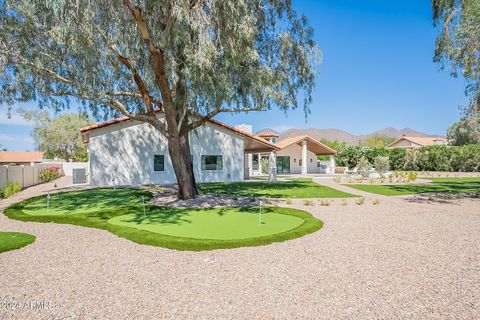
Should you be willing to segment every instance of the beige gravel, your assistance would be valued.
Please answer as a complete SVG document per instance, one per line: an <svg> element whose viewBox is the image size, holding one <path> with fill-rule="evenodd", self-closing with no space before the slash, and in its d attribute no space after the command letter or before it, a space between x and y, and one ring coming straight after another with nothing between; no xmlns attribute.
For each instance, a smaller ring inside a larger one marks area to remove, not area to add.
<svg viewBox="0 0 480 320"><path fill-rule="evenodd" d="M324 228L313 234L290 241L265 246L203 252L181 252L155 247L139 245L102 230L59 224L27 223L11 220L0 214L0 230L29 232L38 236L35 243L21 249L0 254L0 319L106 319L397 319L480 319L480 213L478 200L462 200L446 204L416 202L411 197L397 198L369 196L363 206L356 205L354 199L332 201L331 206L320 206L317 199L314 206L304 206L301 199L288 206L307 210L325 222ZM52 302L53 309L28 310L24 307L16 310L5 309L5 303ZM47 190L49 186L38 186L22 192L22 198ZM374 205L372 199L380 199L380 204ZM4 200L0 206L8 205Z"/></svg>

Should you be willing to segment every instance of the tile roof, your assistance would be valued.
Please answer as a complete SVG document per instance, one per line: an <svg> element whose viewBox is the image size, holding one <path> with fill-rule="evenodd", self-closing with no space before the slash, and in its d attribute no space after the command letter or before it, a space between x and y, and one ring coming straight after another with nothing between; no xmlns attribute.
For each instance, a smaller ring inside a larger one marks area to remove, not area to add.
<svg viewBox="0 0 480 320"><path fill-rule="evenodd" d="M269 131L265 131L258 134L256 134L260 137L278 137L280 136L276 133Z"/></svg>
<svg viewBox="0 0 480 320"><path fill-rule="evenodd" d="M316 140L307 135L301 135L297 136L289 137L277 142L276 144L281 150L291 145L302 142L304 140L308 140L307 148L316 154L335 155L337 151Z"/></svg>
<svg viewBox="0 0 480 320"><path fill-rule="evenodd" d="M278 150L278 147L274 144L256 135L247 132L237 128L235 128L217 120L213 119L209 119L208 122L212 123L225 128L243 136L254 140L257 142L275 150ZM81 128L80 130L84 138L84 142L88 142L88 138L84 136L88 132L92 130L104 127L118 123L130 120L130 118L126 116L119 118L99 123Z"/></svg>
<svg viewBox="0 0 480 320"><path fill-rule="evenodd" d="M402 140L406 140L412 142L421 146L429 146L434 145L435 140L436 141L441 141L446 144L447 140L447 139L443 137L435 137L415 136L402 136L387 146L387 147L391 147L395 145L397 143Z"/></svg>
<svg viewBox="0 0 480 320"><path fill-rule="evenodd" d="M21 152L5 151L1 151L0 154L0 163L21 163L40 162L42 161L44 153L35 151L36 152Z"/></svg>

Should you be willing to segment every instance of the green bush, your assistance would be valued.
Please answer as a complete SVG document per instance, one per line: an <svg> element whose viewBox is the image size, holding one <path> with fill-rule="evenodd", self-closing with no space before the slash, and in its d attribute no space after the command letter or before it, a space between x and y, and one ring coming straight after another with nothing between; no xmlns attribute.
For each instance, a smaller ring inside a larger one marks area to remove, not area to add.
<svg viewBox="0 0 480 320"><path fill-rule="evenodd" d="M21 191L22 187L19 183L15 182L11 183L12 182L7 182L6 186L3 192L3 196L6 198L7 198Z"/></svg>
<svg viewBox="0 0 480 320"><path fill-rule="evenodd" d="M388 172L390 168L389 162L389 158L384 156L377 156L374 160L374 167L377 173L382 177L384 177L386 172Z"/></svg>
<svg viewBox="0 0 480 320"><path fill-rule="evenodd" d="M39 176L40 174L40 179L43 183L52 181L60 177L60 168L58 167L49 167L41 170Z"/></svg>
<svg viewBox="0 0 480 320"><path fill-rule="evenodd" d="M361 176L363 178L368 178L371 170L372 169L372 165L370 163L366 158L367 157L362 157L358 162L357 167L357 171Z"/></svg>
<svg viewBox="0 0 480 320"><path fill-rule="evenodd" d="M336 157L336 162L338 166L346 166L352 169L356 167L360 159L364 156L370 163L374 163L375 159L380 156L389 158L389 162L390 170L403 171L441 171L464 172L480 172L480 144L475 145L457 146L436 145L414 149L397 148L391 149L368 147L345 147L339 150Z"/></svg>

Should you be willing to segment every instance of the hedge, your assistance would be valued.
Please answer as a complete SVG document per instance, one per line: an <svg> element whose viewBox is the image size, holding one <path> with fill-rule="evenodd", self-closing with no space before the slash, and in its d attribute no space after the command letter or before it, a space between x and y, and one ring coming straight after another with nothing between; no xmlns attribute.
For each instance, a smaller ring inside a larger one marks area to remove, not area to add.
<svg viewBox="0 0 480 320"><path fill-rule="evenodd" d="M376 147L367 147L361 146L349 147L347 146L337 151L336 162L338 166L345 166L351 169L355 168L359 160L364 156L372 165L376 156L389 156L390 170L437 171L466 172L480 172L480 143L475 145L457 146L450 146L442 145L408 149L400 148L389 149Z"/></svg>

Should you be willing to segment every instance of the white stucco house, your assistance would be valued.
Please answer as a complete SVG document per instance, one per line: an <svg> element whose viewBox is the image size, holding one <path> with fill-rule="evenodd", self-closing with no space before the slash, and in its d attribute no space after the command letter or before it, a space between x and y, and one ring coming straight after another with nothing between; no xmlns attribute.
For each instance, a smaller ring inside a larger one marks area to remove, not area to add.
<svg viewBox="0 0 480 320"><path fill-rule="evenodd" d="M307 135L295 136L279 140L279 135L269 131L258 134L258 136L274 144L278 149L276 152L276 172L279 174L298 174L307 175L305 174L335 173L335 162L334 158L336 151ZM268 158L269 154L259 152L250 156L250 176L261 175L261 166L260 162L262 158ZM317 156L329 156L329 161L323 162L317 160Z"/></svg>
<svg viewBox="0 0 480 320"><path fill-rule="evenodd" d="M90 184L96 186L127 185L139 185L147 183L164 184L173 184L177 182L169 155L166 138L149 124L133 120L127 117L117 119L82 128L81 131L84 142L88 144ZM215 120L210 120L190 133L190 145L194 168L194 172L197 182L208 182L241 181L249 178L249 171L248 154L267 154L281 149L274 144L251 133L227 125Z"/></svg>

